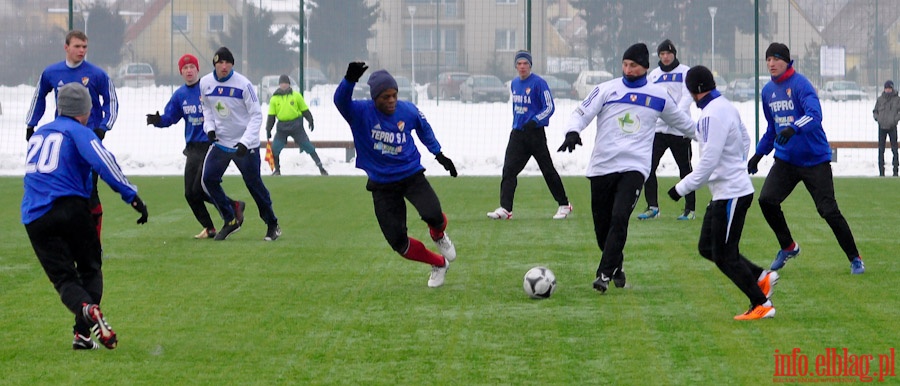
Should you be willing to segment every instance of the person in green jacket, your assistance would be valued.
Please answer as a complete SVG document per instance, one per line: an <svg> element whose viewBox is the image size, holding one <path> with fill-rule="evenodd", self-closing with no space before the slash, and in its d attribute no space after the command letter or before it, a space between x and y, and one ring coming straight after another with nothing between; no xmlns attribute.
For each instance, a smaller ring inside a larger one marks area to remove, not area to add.
<svg viewBox="0 0 900 386"><path fill-rule="evenodd" d="M302 125L301 116L307 120L310 132L314 131L314 124L313 117L302 95L298 92L291 89L290 84L290 78L286 75L281 75L279 79L279 88L274 92L270 101L266 131L267 139L271 139L273 127L277 118L278 122L277 129L272 145L274 164L273 175L280 175L280 154L287 142L288 137L292 137L300 149L301 153L305 151L309 154L319 169L321 175L328 175L315 149Z"/></svg>

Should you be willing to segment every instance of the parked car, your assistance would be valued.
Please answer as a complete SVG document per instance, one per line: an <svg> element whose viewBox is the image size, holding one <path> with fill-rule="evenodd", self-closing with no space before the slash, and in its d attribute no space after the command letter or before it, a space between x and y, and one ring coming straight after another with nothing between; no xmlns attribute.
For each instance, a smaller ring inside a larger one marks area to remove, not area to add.
<svg viewBox="0 0 900 386"><path fill-rule="evenodd" d="M329 82L327 77L320 69L316 68L311 68L307 67L304 71L304 77L305 90L309 90L318 85L328 84ZM299 79L299 70L295 69L293 74L295 79Z"/></svg>
<svg viewBox="0 0 900 386"><path fill-rule="evenodd" d="M398 99L403 100L409 101L415 104L419 103L418 102L418 93L414 86L409 79L403 76L396 76L395 79L398 85Z"/></svg>
<svg viewBox="0 0 900 386"><path fill-rule="evenodd" d="M576 91L578 99L584 99L588 93L592 91L595 86L603 82L610 80L614 78L612 74L606 71L589 71L585 70L580 73L573 84L573 87Z"/></svg>
<svg viewBox="0 0 900 386"><path fill-rule="evenodd" d="M825 84L819 95L821 99L829 99L837 101L858 100L865 99L866 95L860 88L856 82L852 81L828 81Z"/></svg>
<svg viewBox="0 0 900 386"><path fill-rule="evenodd" d="M755 85L753 83L753 78L736 78L728 85L727 94L728 99L735 102L741 102L755 99L756 95Z"/></svg>
<svg viewBox="0 0 900 386"><path fill-rule="evenodd" d="M472 75L465 80L459 87L459 97L462 102L505 102L509 100L510 94L510 89L497 77L493 75Z"/></svg>
<svg viewBox="0 0 900 386"><path fill-rule="evenodd" d="M114 84L120 87L140 87L155 86L155 75L152 66L146 63L129 63L121 65L114 79Z"/></svg>
<svg viewBox="0 0 900 386"><path fill-rule="evenodd" d="M565 80L551 75L541 76L547 83L549 87L554 98L567 99L577 99L577 95L574 90L571 84Z"/></svg>
<svg viewBox="0 0 900 386"><path fill-rule="evenodd" d="M428 97L431 98L436 98L439 92L441 99L459 99L459 85L463 82L471 75L465 72L445 72L439 74L435 82L430 82L427 89Z"/></svg>
<svg viewBox="0 0 900 386"><path fill-rule="evenodd" d="M262 104L263 103L268 103L274 92L279 86L280 75L266 75L268 76L263 76L258 87L257 94ZM292 90L293 89L299 92L296 81L291 77L289 77Z"/></svg>

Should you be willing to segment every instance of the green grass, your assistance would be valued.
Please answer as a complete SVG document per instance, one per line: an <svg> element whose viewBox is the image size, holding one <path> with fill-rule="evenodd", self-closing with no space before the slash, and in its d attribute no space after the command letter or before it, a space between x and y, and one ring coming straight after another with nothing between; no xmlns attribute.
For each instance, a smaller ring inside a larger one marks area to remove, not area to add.
<svg viewBox="0 0 900 386"><path fill-rule="evenodd" d="M183 199L181 177L133 177L150 211L150 223L136 226L137 215L104 185L105 314L121 339L115 351L72 352L69 315L38 264L20 221L21 178L0 178L1 235L0 276L1 384L408 384L412 385L583 384L757 384L773 382L774 352L799 348L812 359L829 347L847 348L854 354L884 354L900 340L895 324L900 314L897 249L900 218L897 198L899 179L837 178L837 198L866 260L867 274L851 277L849 266L825 221L819 218L806 190L800 185L785 204L788 221L804 252L785 267L773 299L779 312L774 320L734 322L732 316L746 310L747 299L710 263L695 253L701 215L710 196L705 188L698 193L698 220L683 223L674 219L683 203L672 203L664 193L676 180L661 178L662 218L630 224L625 266L631 288L601 295L590 288L600 255L593 235L587 180L578 176L563 179L576 212L566 221L550 220L556 207L541 177L520 178L514 221L490 221L484 214L498 205L499 178L430 178L450 219L449 230L459 255L441 289L426 288L430 267L402 259L389 248L378 228L363 177L266 177L285 236L273 243L261 241L266 229L239 177L225 178L226 192L249 202L244 228L224 242L191 239L200 229ZM775 239L754 203L744 231L742 252L761 266L768 266L777 248ZM522 291L522 275L534 265L547 265L557 274L558 288L551 300L529 300ZM427 228L409 208L410 236L428 241Z"/></svg>

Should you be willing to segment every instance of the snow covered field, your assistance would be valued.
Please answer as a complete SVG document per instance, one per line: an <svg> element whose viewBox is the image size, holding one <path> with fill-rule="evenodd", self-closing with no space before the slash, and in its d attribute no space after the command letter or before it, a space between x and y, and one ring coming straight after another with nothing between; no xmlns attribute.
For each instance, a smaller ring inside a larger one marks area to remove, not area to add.
<svg viewBox="0 0 900 386"><path fill-rule="evenodd" d="M183 123L166 129L159 129L146 125L146 114L162 110L174 89L168 85L146 88L117 88L120 106L118 120L104 141L128 175L181 175L183 167ZM457 101L440 101L420 99L419 106L433 127L446 155L454 161L461 175L500 175L511 121L511 106L506 103L463 104ZM0 87L0 175L23 175L25 118L34 90L32 86ZM825 129L830 140L876 141L877 126L871 117L875 98L861 101L843 102L822 101ZM580 101L557 98L555 113L547 130L547 136L556 167L562 175L583 175L588 161L595 131L592 124L582 135L585 146L570 154L554 152L564 138L563 128L569 114ZM316 129L310 136L312 140L351 140L349 129L333 104L333 93L336 85L322 85L307 92L305 96L316 122ZM833 165L835 176L877 176L877 157L875 149L842 149ZM286 149L282 154L282 173L288 175L319 175L309 155L298 153L297 149ZM344 149L318 149L327 171L333 175L365 175L352 164L344 162ZM736 103L752 138L756 138L754 102ZM443 168L420 146L428 175L445 175ZM663 176L677 176L677 168L667 152L657 172ZM541 175L533 159L526 168L522 175ZM52 120L52 98L48 98L48 110L40 124L44 124ZM770 155L760 163L761 174L765 174L773 161ZM268 166L263 162L263 175L269 174ZM238 174L237 169L232 166L227 173ZM265 139L264 127L260 127L261 138ZM268 105L262 105L263 113L267 113ZM760 124L760 136L766 127ZM694 117L700 112L694 107ZM419 95L425 95L423 86Z"/></svg>

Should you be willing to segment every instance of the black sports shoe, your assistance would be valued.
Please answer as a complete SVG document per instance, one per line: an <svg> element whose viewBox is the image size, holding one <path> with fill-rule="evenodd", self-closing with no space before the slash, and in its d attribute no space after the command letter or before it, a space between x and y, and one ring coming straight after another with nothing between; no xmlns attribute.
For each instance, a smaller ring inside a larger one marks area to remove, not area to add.
<svg viewBox="0 0 900 386"><path fill-rule="evenodd" d="M91 339L90 334L88 336L84 336L78 333L75 333L72 345L73 350L92 350L99 349L100 345L95 341Z"/></svg>
<svg viewBox="0 0 900 386"><path fill-rule="evenodd" d="M241 226L237 219L233 219L233 220L223 226L221 230L218 231L216 235L214 240L219 241L225 240L229 235L241 229Z"/></svg>
<svg viewBox="0 0 900 386"><path fill-rule="evenodd" d="M234 209L235 217L237 220L238 226L242 225L242 224L244 220L244 212L246 205L247 204L243 201L234 201Z"/></svg>
<svg viewBox="0 0 900 386"><path fill-rule="evenodd" d="M273 241L280 237L282 233L279 225L278 224L274 224L272 225L268 225L268 227L265 238L263 239L266 241Z"/></svg>
<svg viewBox="0 0 900 386"><path fill-rule="evenodd" d="M98 305L84 303L82 311L85 320L93 324L91 330L98 340L108 349L115 349L117 345L117 338L116 333L112 330L110 325L106 321Z"/></svg>
<svg viewBox="0 0 900 386"><path fill-rule="evenodd" d="M613 275L612 280L616 288L624 288L626 284L626 277L625 273L623 269L618 269Z"/></svg>
<svg viewBox="0 0 900 386"><path fill-rule="evenodd" d="M601 273L596 279L593 283L593 288L601 293L605 293L608 288L609 283L611 279L605 275Z"/></svg>
<svg viewBox="0 0 900 386"><path fill-rule="evenodd" d="M320 175L324 176L328 176L329 175L327 171L321 166L317 167L319 168Z"/></svg>

